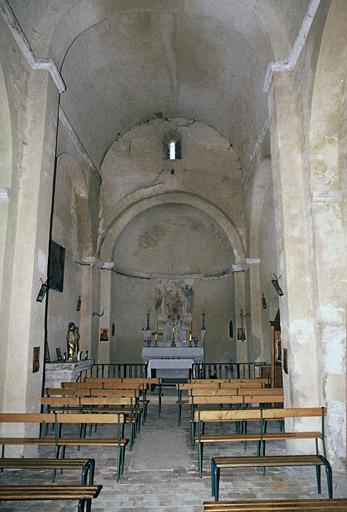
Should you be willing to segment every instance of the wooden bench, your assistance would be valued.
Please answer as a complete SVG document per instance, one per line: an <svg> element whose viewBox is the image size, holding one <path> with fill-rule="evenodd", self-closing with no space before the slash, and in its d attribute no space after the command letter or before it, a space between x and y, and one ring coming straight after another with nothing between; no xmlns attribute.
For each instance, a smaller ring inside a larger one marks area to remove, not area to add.
<svg viewBox="0 0 347 512"><path fill-rule="evenodd" d="M193 392L203 394L204 389L208 393L212 393L213 390L218 390L222 389L229 390L224 394L233 394L233 390L248 389L262 389L269 383L269 379L260 378L258 379L205 379L195 379L190 382L176 385L177 393L178 415L178 424L180 427L182 415L182 406L188 403L188 398L184 399L183 396L183 392L187 393L187 396L193 394ZM235 390L234 393L238 394Z"/></svg>
<svg viewBox="0 0 347 512"><path fill-rule="evenodd" d="M256 405L260 407L266 404L274 403L283 405L283 390L279 388L272 394L272 388L267 388L262 390L263 394L242 394L243 390L235 389L226 389L203 390L191 390L191 394L188 398L188 403L191 404L191 436L192 447L194 447L195 425L199 422L204 423L199 416L195 414L196 410L202 406L204 407L212 405L217 405L221 407L237 405L238 409ZM247 416L241 414L240 419L233 421L241 422L242 433L247 434ZM218 411L214 411L214 414L210 415L206 421L221 421L218 419L212 417L219 418ZM241 391L242 395L238 395L239 391ZM247 390L252 392L258 390ZM200 431L203 432L203 425ZM198 450L202 449L201 445Z"/></svg>
<svg viewBox="0 0 347 512"><path fill-rule="evenodd" d="M326 414L326 408L303 408L299 409L295 408L290 409L286 408L270 409L251 409L227 410L197 410L194 414L194 420L197 425L197 434L194 439L198 446L198 468L200 476L202 476L203 466L203 447L204 443L209 443L254 442L258 442L258 456L265 455L265 442L281 440L304 440L311 439L315 441L316 454L319 454L318 440L321 440L324 457L326 453L324 427L324 417ZM304 417L321 417L321 429L316 431L294 432L283 431L267 433L265 428L267 420L275 420L287 418L301 418ZM249 434L245 432L222 434L205 434L204 427L206 423L229 422L237 423L241 421L257 421L259 426L257 432Z"/></svg>
<svg viewBox="0 0 347 512"><path fill-rule="evenodd" d="M158 402L158 413L160 416L161 410L162 384L162 378L86 378L86 384L92 384L97 383L104 388L116 387L120 385L137 384L141 386L144 399L147 401L143 404L144 406L144 415L143 419L145 423L147 415L147 406L149 401L147 399L147 390L150 385L152 387L157 386Z"/></svg>
<svg viewBox="0 0 347 512"><path fill-rule="evenodd" d="M36 424L41 425L46 423L50 424L54 424L54 437L0 437L0 443L2 446L2 458L5 458L5 446L10 445L43 445L55 447L55 452L56 458L59 458L61 452L64 459L66 446L109 446L117 448L117 480L120 480L120 474L124 472L124 466L125 450L128 440L122 437L122 429L125 419L123 414L103 413L95 414L65 413L0 413L0 423L16 424ZM104 438L100 437L96 438L62 437L62 426L69 424L108 424L113 425L117 428L114 437L108 438Z"/></svg>
<svg viewBox="0 0 347 512"><path fill-rule="evenodd" d="M102 485L82 485L78 486L64 485L60 486L54 485L45 485L41 486L33 485L0 485L0 501L28 501L51 500L78 500L78 512L83 512L86 505L86 511L89 512L91 509L91 501L98 496L102 488Z"/></svg>
<svg viewBox="0 0 347 512"><path fill-rule="evenodd" d="M78 459L76 458L66 459L29 458L0 458L0 468L2 472L5 469L21 469L26 470L30 469L32 470L53 469L53 481L55 480L56 470L58 469L62 470L69 469L81 469L81 485L86 485L87 483L91 486L94 482L95 464L95 459Z"/></svg>
<svg viewBox="0 0 347 512"><path fill-rule="evenodd" d="M130 392L133 396L126 397L117 395L109 397L100 396L84 397L86 396L78 397L42 397L41 404L47 407L47 412L60 412L101 413L99 412L107 413L124 414L126 423L130 424L130 449L132 449L134 441L136 437L136 432L140 432L141 419L142 409L138 406L136 390ZM81 425L81 438L85 433L85 425ZM92 426L90 424L90 433ZM101 390L94 390L96 392ZM124 431L122 435L124 436ZM46 434L47 436L47 427Z"/></svg>
<svg viewBox="0 0 347 512"><path fill-rule="evenodd" d="M204 502L204 512L257 512L261 511L268 512L341 512L347 512L347 499L343 498L338 499L308 499L286 500L263 500L241 501L230 501L208 502Z"/></svg>
<svg viewBox="0 0 347 512"><path fill-rule="evenodd" d="M141 394L143 409L143 422L145 422L147 415L147 409L149 401L146 394L148 385L145 381L150 379L125 379L117 378L113 379L109 378L89 378L83 382L62 382L61 384L63 389L72 390L79 390L84 391L90 389L90 396L108 396L119 395L130 396L131 390L137 390L139 398Z"/></svg>
<svg viewBox="0 0 347 512"><path fill-rule="evenodd" d="M262 455L258 456L228 457L214 457L211 461L211 476L212 494L218 501L219 491L220 468L227 468L254 467L261 467L265 471L265 467L307 466L315 466L316 470L317 486L319 495L321 492L321 475L320 470L321 466L325 467L328 489L329 498L333 498L332 475L331 467L326 457L326 453L324 427L324 418L326 415L326 408L284 408L280 409L260 409L260 431L258 435L258 440L263 448ZM265 443L272 440L291 440L293 439L297 440L312 439L315 441L315 447L316 451L315 455L287 455L265 456ZM320 430L314 431L301 431L270 433L266 433L264 427L266 421L279 418L279 417L287 419L292 418L307 418L321 417L321 426ZM320 455L318 443L319 439L321 440L324 456ZM252 412L256 413L257 409Z"/></svg>

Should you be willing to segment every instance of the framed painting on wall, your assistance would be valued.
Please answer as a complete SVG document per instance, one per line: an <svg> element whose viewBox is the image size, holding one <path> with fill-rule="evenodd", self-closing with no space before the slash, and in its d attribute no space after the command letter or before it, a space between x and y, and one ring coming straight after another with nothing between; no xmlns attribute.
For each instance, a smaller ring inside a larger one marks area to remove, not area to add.
<svg viewBox="0 0 347 512"><path fill-rule="evenodd" d="M64 275L65 252L65 248L52 240L50 243L50 251L48 269L48 280L49 288L56 290L63 293Z"/></svg>

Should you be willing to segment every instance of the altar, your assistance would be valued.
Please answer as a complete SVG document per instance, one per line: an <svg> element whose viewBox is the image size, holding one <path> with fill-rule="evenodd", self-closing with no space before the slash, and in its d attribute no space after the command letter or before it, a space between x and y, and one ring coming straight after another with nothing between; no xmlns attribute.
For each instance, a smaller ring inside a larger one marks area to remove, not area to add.
<svg viewBox="0 0 347 512"><path fill-rule="evenodd" d="M152 370L156 370L156 376L160 378L188 378L193 364L196 363L202 362L204 358L204 351L203 347L193 347L185 346L171 347L143 347L142 352L142 358L147 364L147 373L148 377L152 377Z"/></svg>

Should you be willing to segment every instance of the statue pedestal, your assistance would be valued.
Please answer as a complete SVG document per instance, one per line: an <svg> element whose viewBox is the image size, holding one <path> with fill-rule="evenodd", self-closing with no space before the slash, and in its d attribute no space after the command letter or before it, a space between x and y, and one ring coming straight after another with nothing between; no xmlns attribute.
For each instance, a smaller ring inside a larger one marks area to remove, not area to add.
<svg viewBox="0 0 347 512"><path fill-rule="evenodd" d="M61 387L61 382L66 381L71 382L76 381L82 371L88 370L93 365L95 361L87 359L89 360L85 360L73 362L68 362L60 361L45 363L45 388L57 387Z"/></svg>

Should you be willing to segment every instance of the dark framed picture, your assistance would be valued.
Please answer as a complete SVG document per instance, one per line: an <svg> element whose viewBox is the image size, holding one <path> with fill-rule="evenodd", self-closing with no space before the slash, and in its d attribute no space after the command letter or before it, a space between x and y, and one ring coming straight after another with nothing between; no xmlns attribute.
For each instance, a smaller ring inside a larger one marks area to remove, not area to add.
<svg viewBox="0 0 347 512"><path fill-rule="evenodd" d="M100 335L99 340L102 341L109 341L109 329L107 328L100 328Z"/></svg>
<svg viewBox="0 0 347 512"><path fill-rule="evenodd" d="M48 280L49 288L56 290L63 293L64 275L65 249L65 248L53 241L52 240L50 243L50 252L48 268Z"/></svg>

